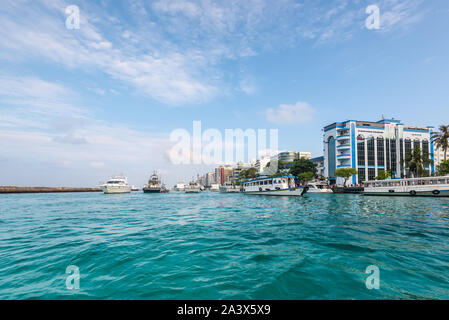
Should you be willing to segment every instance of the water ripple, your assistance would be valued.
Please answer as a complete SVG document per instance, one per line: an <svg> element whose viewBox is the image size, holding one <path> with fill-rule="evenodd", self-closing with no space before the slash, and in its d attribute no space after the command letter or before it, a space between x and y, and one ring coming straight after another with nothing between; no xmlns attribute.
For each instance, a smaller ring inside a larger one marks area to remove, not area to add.
<svg viewBox="0 0 449 320"><path fill-rule="evenodd" d="M134 193L128 195L76 194L0 195L0 299L436 299L449 299L449 276L446 271L449 264L449 199L379 198L350 195L307 195L302 198L249 197L239 194L204 193L196 195L174 193L157 195ZM367 290L365 268L370 265L378 265L381 271L381 290ZM66 289L66 268L70 265L78 266L81 274L80 289L76 291Z"/></svg>

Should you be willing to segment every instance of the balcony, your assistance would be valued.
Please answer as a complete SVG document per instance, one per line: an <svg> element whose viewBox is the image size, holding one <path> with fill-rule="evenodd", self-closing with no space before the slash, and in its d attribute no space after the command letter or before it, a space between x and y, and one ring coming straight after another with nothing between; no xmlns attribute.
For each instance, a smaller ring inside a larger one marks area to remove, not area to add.
<svg viewBox="0 0 449 320"><path fill-rule="evenodd" d="M345 134L337 136L337 140L347 140L351 137L350 136L349 134Z"/></svg>
<svg viewBox="0 0 449 320"><path fill-rule="evenodd" d="M348 144L341 144L337 146L337 149L342 150L346 149L350 149L352 147Z"/></svg>
<svg viewBox="0 0 449 320"><path fill-rule="evenodd" d="M338 160L339 159L343 159L350 158L351 156L351 154L347 153L348 154L344 153L346 154L341 154L337 155Z"/></svg>

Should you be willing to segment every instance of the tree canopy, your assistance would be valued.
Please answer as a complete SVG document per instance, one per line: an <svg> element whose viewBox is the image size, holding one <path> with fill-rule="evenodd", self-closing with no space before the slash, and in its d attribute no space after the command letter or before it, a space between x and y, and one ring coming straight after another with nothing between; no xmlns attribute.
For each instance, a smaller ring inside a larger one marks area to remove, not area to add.
<svg viewBox="0 0 449 320"><path fill-rule="evenodd" d="M432 142L434 142L436 147L442 149L444 152L444 161L448 160L447 159L447 151L449 148L449 125L441 125L439 128L440 132L434 132L432 133L431 138Z"/></svg>
<svg viewBox="0 0 449 320"><path fill-rule="evenodd" d="M311 161L312 160L301 158L302 159L295 160L292 165L289 171L290 174L297 177L300 177L300 174L311 173L313 174L312 178L317 175L316 174L317 170L316 168L316 164Z"/></svg>
<svg viewBox="0 0 449 320"><path fill-rule="evenodd" d="M352 175L356 175L358 173L356 169L352 168L340 168L335 171L335 176L338 177L344 178L344 184L345 186L347 181Z"/></svg>
<svg viewBox="0 0 449 320"><path fill-rule="evenodd" d="M438 167L438 171L439 175L443 176L448 175L449 175L449 160L448 160L441 162L439 166Z"/></svg>
<svg viewBox="0 0 449 320"><path fill-rule="evenodd" d="M420 147L416 146L412 151L408 152L407 153L405 157L405 164L414 175L414 177L418 177L425 176L426 174L426 170L425 172L424 167L429 165L431 162L429 156L425 157L422 153Z"/></svg>
<svg viewBox="0 0 449 320"><path fill-rule="evenodd" d="M391 170L387 170L387 171L384 170L380 170L377 177L376 176L376 180L385 180L391 178L392 174Z"/></svg>
<svg viewBox="0 0 449 320"><path fill-rule="evenodd" d="M257 177L258 170L255 168L247 168L249 169L244 169L240 172L239 177L239 178L244 179L253 178Z"/></svg>

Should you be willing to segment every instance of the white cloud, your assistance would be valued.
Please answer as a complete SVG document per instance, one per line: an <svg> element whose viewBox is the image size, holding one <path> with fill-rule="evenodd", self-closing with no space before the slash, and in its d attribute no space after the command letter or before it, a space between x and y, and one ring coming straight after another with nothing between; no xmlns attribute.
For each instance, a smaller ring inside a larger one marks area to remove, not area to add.
<svg viewBox="0 0 449 320"><path fill-rule="evenodd" d="M265 111L266 118L268 122L279 124L300 124L308 122L312 120L315 113L315 111L308 103L304 102L297 102L296 104L292 105L281 104L278 108L270 108Z"/></svg>

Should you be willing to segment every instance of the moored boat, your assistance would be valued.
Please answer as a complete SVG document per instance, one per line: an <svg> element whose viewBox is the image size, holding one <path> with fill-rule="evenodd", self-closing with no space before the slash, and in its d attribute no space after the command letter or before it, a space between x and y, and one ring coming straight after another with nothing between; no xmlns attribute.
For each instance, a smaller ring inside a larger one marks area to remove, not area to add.
<svg viewBox="0 0 449 320"><path fill-rule="evenodd" d="M230 183L226 183L219 187L219 191L222 193L240 193L241 191L241 187L239 186L234 185Z"/></svg>
<svg viewBox="0 0 449 320"><path fill-rule="evenodd" d="M201 188L199 184L192 182L184 188L184 192L187 193L199 193L201 192Z"/></svg>
<svg viewBox="0 0 449 320"><path fill-rule="evenodd" d="M112 178L105 183L100 185L100 187L105 194L116 194L129 193L131 192L131 188L128 184L127 178L125 177L121 177L117 176Z"/></svg>
<svg viewBox="0 0 449 320"><path fill-rule="evenodd" d="M163 185L162 185L160 177L158 176L156 172L154 172L150 177L150 178L147 185L144 186L143 191L145 193L161 193L163 189Z"/></svg>
<svg viewBox="0 0 449 320"><path fill-rule="evenodd" d="M333 193L332 189L325 183L310 183L310 181L307 185L308 188L307 193Z"/></svg>
<svg viewBox="0 0 449 320"><path fill-rule="evenodd" d="M210 191L213 192L219 192L220 190L220 185L218 184L212 184L210 188Z"/></svg>
<svg viewBox="0 0 449 320"><path fill-rule="evenodd" d="M414 196L437 197L449 197L449 174L448 176L438 177L413 178L407 179L394 179L366 182L363 195L380 196L409 196L416 197Z"/></svg>
<svg viewBox="0 0 449 320"><path fill-rule="evenodd" d="M243 183L243 194L254 195L281 196L301 196L308 190L302 186L296 186L295 178L291 176L279 176L275 177L260 178L248 181Z"/></svg>

